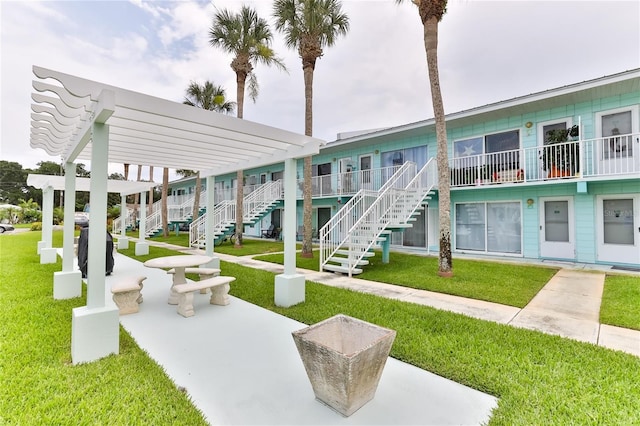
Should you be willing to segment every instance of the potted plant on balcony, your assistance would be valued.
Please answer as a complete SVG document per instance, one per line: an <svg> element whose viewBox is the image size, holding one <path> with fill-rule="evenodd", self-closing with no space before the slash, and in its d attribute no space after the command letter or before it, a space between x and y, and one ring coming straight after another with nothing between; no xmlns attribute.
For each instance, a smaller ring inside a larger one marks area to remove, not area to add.
<svg viewBox="0 0 640 426"><path fill-rule="evenodd" d="M551 178L573 176L579 171L579 145L576 143L567 143L575 140L573 139L579 136L579 127L575 125L567 129L559 129L551 130L546 132L545 144L543 148L542 157L544 171L548 171L548 177Z"/></svg>

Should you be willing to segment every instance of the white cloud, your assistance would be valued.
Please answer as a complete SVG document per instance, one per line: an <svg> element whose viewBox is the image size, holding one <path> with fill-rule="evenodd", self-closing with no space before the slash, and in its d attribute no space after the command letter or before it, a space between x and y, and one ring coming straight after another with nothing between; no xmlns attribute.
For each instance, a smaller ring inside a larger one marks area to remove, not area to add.
<svg viewBox="0 0 640 426"><path fill-rule="evenodd" d="M244 2L257 8L258 15L272 22L272 2L231 0L159 2L132 0L128 3L45 1L0 3L2 128L0 149L2 158L32 167L38 161L51 159L42 151L29 148L31 69L33 64L180 102L190 81L210 80L225 87L231 100L235 100L236 78L230 67L231 56L209 46L208 33L215 7L238 11ZM439 67L446 112L450 113L630 69L640 67L640 4L636 2L597 1L537 2L452 1L440 26ZM332 141L338 132L400 125L433 117L421 26L415 6L409 2L345 0L342 6L351 19L351 30L318 60L314 80L314 135ZM244 118L302 133L304 129L304 89L300 59L295 51L285 48L281 34L274 31L274 47L289 69L289 74L259 64L255 70L261 87L257 103L246 100Z"/></svg>

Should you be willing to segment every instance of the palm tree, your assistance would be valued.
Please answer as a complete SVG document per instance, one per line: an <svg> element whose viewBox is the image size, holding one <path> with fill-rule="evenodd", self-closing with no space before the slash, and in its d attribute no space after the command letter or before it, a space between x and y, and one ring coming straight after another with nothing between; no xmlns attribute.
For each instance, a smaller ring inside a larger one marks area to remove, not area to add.
<svg viewBox="0 0 640 426"><path fill-rule="evenodd" d="M236 74L237 88L237 118L243 118L244 95L246 81L249 77L249 95L255 103L258 92L257 78L253 71L255 66L259 62L269 66L275 65L283 70L287 70L281 59L277 57L271 48L272 34L266 20L259 18L255 10L248 6L242 6L240 12L235 14L227 10L217 11L213 19L212 26L209 33L211 45L233 55L231 67ZM236 209L236 248L242 247L243 213L243 171L238 169L237 176Z"/></svg>
<svg viewBox="0 0 640 426"><path fill-rule="evenodd" d="M275 0L273 14L276 20L275 29L284 33L286 45L291 48L297 50L302 61L305 91L305 135L312 136L313 123L312 114L313 88L313 75L315 68L316 60L323 55L323 48L332 46L338 37L347 33L349 28L349 21L347 15L341 12L341 2L337 0ZM304 230L302 252L303 257L313 257L312 244L312 211L311 182L312 178L311 163L311 156L304 158L303 219Z"/></svg>
<svg viewBox="0 0 640 426"><path fill-rule="evenodd" d="M216 112L230 114L235 109L236 103L226 100L226 92L224 88L207 81L202 85L192 81L187 89L184 104ZM200 171L186 170L182 169L175 172L185 177L195 175L196 181L192 219L195 220L199 217L199 204L202 186L201 184Z"/></svg>
<svg viewBox="0 0 640 426"><path fill-rule="evenodd" d="M451 253L450 180L448 160L447 135L444 109L440 87L437 57L438 33L438 25L446 11L447 0L411 0L418 8L418 12L424 28L424 42L427 59L427 63L436 128L437 148L438 185L439 197L439 226L440 230L439 241L439 276L453 277L453 270ZM401 3L405 0L396 0L397 3Z"/></svg>

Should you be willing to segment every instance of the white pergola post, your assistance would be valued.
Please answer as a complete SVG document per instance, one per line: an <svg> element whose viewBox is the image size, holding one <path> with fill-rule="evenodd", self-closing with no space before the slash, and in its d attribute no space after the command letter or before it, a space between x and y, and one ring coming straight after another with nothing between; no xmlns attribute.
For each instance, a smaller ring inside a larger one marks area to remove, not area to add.
<svg viewBox="0 0 640 426"><path fill-rule="evenodd" d="M106 248L107 182L108 172L107 167L109 136L109 126L101 123L94 123L92 127L91 175L90 190L91 218L89 229L88 260L87 305L73 309L72 324L71 352L73 364L88 362L96 360L113 353L119 353L119 309L113 304L107 306L105 290Z"/></svg>
<svg viewBox="0 0 640 426"><path fill-rule="evenodd" d="M205 230L205 254L214 258L203 267L215 268L220 269L220 259L214 255L214 236L212 231L214 226L214 214L213 214L215 207L215 176L206 176L206 185L207 201L206 205Z"/></svg>
<svg viewBox="0 0 640 426"><path fill-rule="evenodd" d="M285 307L289 307L301 303L305 301L305 280L304 275L296 273L296 226L297 222L296 213L296 159L289 158L285 160L284 179L284 215L283 226L285 259L284 260L284 273L275 277L275 295L274 299L276 306Z"/></svg>
<svg viewBox="0 0 640 426"><path fill-rule="evenodd" d="M43 264L55 263L57 260L57 253L56 249L52 247L53 217L53 205L54 191L53 187L49 185L43 188L42 225L42 239L38 244L38 252L40 255L40 263Z"/></svg>
<svg viewBox="0 0 640 426"><path fill-rule="evenodd" d="M135 256L149 255L149 244L145 242L146 230L146 192L141 192L140 195L139 218L139 240L135 246Z"/></svg>
<svg viewBox="0 0 640 426"><path fill-rule="evenodd" d="M54 299L67 299L81 296L82 288L82 283L81 272L78 270L74 270L74 238L75 222L74 218L75 208L75 197L76 165L72 162L65 162L65 169L64 219L63 252L62 271L54 272L54 278L53 295Z"/></svg>
<svg viewBox="0 0 640 426"><path fill-rule="evenodd" d="M126 234L126 221L128 216L127 213L126 199L127 195L121 194L121 211L120 215L121 231L120 236L118 239L118 249L129 249L129 240Z"/></svg>

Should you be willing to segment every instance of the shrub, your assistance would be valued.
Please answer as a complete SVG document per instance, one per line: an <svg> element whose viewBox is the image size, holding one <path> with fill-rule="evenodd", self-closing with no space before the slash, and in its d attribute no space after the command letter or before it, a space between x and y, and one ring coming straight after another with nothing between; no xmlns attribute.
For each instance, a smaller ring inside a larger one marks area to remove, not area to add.
<svg viewBox="0 0 640 426"><path fill-rule="evenodd" d="M30 228L31 231L41 231L42 229L42 223L40 222L33 222Z"/></svg>

